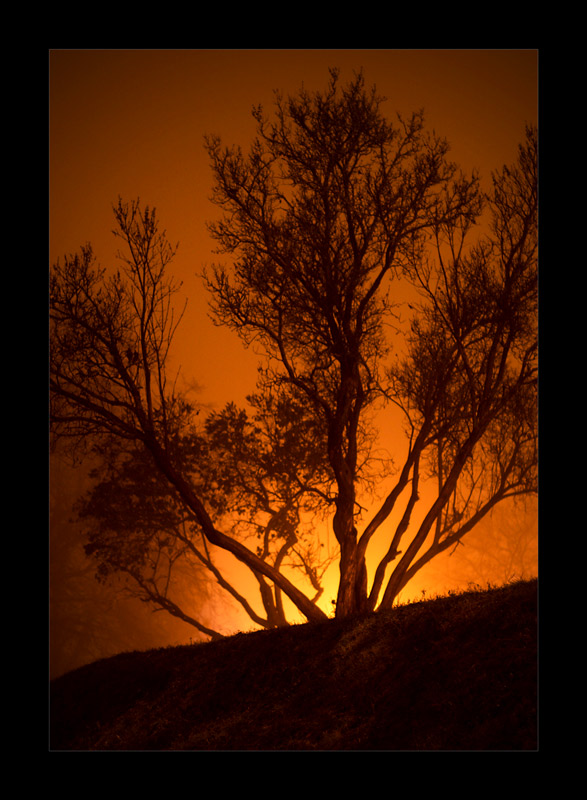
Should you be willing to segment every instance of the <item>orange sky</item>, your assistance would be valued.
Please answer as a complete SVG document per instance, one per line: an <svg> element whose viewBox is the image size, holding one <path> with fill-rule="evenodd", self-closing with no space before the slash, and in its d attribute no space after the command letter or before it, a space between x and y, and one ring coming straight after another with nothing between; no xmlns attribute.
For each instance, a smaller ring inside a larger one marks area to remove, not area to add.
<svg viewBox="0 0 587 800"><path fill-rule="evenodd" d="M379 94L388 98L384 108L389 116L424 109L427 123L452 144L452 158L466 170L477 168L488 181L492 170L514 160L527 123L538 123L538 50L54 50L50 52L50 262L90 241L102 265L112 265L117 243L111 233L113 225L112 205L119 195L157 207L161 225L180 247L173 266L173 275L182 280L189 304L179 335L177 351L186 379L194 379L204 387L199 399L219 407L229 400L240 402L255 386L257 360L233 334L216 329L206 317L207 303L197 274L216 257L204 223L217 212L210 202L211 176L202 136L218 132L226 144L240 144L246 150L256 129L250 109L261 102L269 112L276 88L285 94L296 94L303 84L309 90L325 88L330 67L339 67L344 82L362 67L367 85L375 84Z"/></svg>
<svg viewBox="0 0 587 800"><path fill-rule="evenodd" d="M478 168L488 179L491 170L513 161L527 121L537 123L537 50L58 50L50 52L50 261L90 241L103 265L111 263L117 245L111 234L113 222L111 207L119 195L156 206L170 239L181 244L172 271L183 281L189 305L181 331L181 360L187 377L194 377L204 386L202 400L222 403L234 397L235 386L243 386L243 395L254 388L256 359L243 351L239 341L231 334L212 327L206 316L206 303L197 274L215 258L204 224L217 210L209 203L211 176L202 136L218 132L226 143L247 147L255 131L250 109L257 103L272 106L274 89L295 94L303 84L308 89L324 89L330 67L339 66L343 80L352 78L353 71L363 68L367 84L376 84L379 93L388 98L385 108L389 115L424 108L428 124L451 142L453 159L466 169Z"/></svg>

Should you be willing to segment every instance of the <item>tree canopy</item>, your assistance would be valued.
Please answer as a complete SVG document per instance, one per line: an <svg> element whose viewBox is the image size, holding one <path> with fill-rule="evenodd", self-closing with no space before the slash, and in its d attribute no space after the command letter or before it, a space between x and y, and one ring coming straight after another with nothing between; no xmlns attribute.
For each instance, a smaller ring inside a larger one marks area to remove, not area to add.
<svg viewBox="0 0 587 800"><path fill-rule="evenodd" d="M184 547L262 625L286 624L283 594L309 619L320 619L320 576L333 554L320 554L316 520L328 522L336 539L339 580L336 614L347 615L392 604L400 591L426 562L458 542L502 500L536 492L537 448L537 134L528 127L516 163L493 174L492 192L483 192L478 175L465 176L448 158L449 143L426 129L422 112L389 122L375 90L367 90L361 75L342 87L334 70L325 91L277 99L272 117L256 107L257 134L247 154L211 135L206 143L214 180L213 200L221 215L208 227L227 263L216 264L203 275L215 319L262 352L257 392L244 410L231 405L202 421L166 373L166 360L179 317L173 315L172 298L177 286L167 273L175 251L159 230L155 211L119 201L114 211L127 250L121 271L109 275L95 266L90 246L53 268L51 286L51 406L54 433L71 441L109 442L109 469L124 455L141 509L132 525L142 525L138 540L128 520L116 521L113 506L93 505L95 515L123 540L138 546L134 567L169 528L173 555ZM265 614L261 617L218 570L210 553L215 549L226 550L249 568L258 582ZM401 414L405 448L391 459L379 458L379 429L391 408ZM369 546L376 531L388 538L385 553L376 564L368 560ZM434 497L415 521L423 485L435 487ZM377 498L370 518L364 520L363 495L368 490ZM158 489L137 471L145 458ZM101 557L114 558L101 537Z"/></svg>

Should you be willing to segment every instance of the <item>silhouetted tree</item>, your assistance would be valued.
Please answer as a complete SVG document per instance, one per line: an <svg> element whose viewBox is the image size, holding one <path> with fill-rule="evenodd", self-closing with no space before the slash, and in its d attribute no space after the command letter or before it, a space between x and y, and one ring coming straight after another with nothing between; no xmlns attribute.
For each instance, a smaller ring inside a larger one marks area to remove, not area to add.
<svg viewBox="0 0 587 800"><path fill-rule="evenodd" d="M207 508L198 487L184 469L183 437L196 411L167 379L166 362L178 319L174 316L172 300L179 286L167 277L167 269L175 251L159 228L155 210L119 201L114 210L117 227L115 233L125 241L126 251L119 254L123 267L110 275L96 265L91 246L85 245L79 253L55 264L51 273L50 346L50 392L52 429L57 441L68 441L73 447L124 450L139 446L147 450L158 473L166 479L174 494L188 510L206 543L228 551L258 575L271 580L309 619L324 619L325 613L262 554L244 544L237 534L227 533L215 524L213 503ZM158 551L160 540L150 537L153 527L136 534Z"/></svg>
<svg viewBox="0 0 587 800"><path fill-rule="evenodd" d="M380 98L365 89L362 75L342 89L335 71L325 92L277 100L273 122L255 109L258 133L248 156L212 137L206 142L215 178L214 201L225 213L209 227L222 252L232 256L231 267L216 266L206 278L216 319L265 352L267 360L260 374L259 395L300 409L304 427L297 453L280 454L278 442L265 435L263 475L281 463L285 526L280 541L286 543L299 513L287 505L294 487L302 482L305 503L323 502L340 549L340 576L336 613L343 616L390 604L419 568L465 535L502 499L536 491L536 132L529 129L517 163L494 176L493 193L484 198L477 177L465 178L447 158L448 143L425 130L421 113L392 124L382 115ZM210 421L208 433L226 453L220 468L200 462L215 487L198 482L182 462L181 439L195 411L166 381L165 360L175 324L170 302L174 287L164 275L173 251L158 230L153 212L120 203L115 211L119 228L130 249L125 276L96 273L90 248L54 269L52 281L52 417L56 433L72 437L117 437L146 448L206 543L232 553L265 583L272 582L277 593L285 594L309 620L326 616L285 572L274 550L251 546L243 532L263 506L263 491L255 493L255 476L261 467L255 447L248 447L248 435L235 408ZM376 413L393 406L404 415L406 442L403 464L395 470L378 459ZM382 524L399 513L399 523L388 532L388 547L369 584L366 566L367 548ZM381 465L380 482L394 480L370 520L362 522L360 501ZM237 527L229 527L210 488L227 494L228 502L241 498L246 514ZM418 523L414 512L423 485L436 487L434 498ZM402 325L406 282L418 296L409 325ZM264 412L278 431L279 409L269 404Z"/></svg>
<svg viewBox="0 0 587 800"><path fill-rule="evenodd" d="M337 490L333 526L341 551L337 614L389 604L421 564L465 534L500 498L534 489L535 445L536 180L535 137L530 131L518 165L496 177L490 204L493 228L472 247L466 246L483 201L477 178L465 178L447 161L448 143L425 132L421 113L392 125L383 118L375 92L366 93L361 75L342 91L334 72L326 92L277 100L276 119L271 124L257 108L258 134L246 158L239 148L225 149L217 137L207 141L216 180L214 199L225 215L209 227L222 252L233 256L232 268L216 267L208 279L217 319L264 348L271 363L266 382L290 387L304 398L327 434L326 448ZM373 404L386 400L400 405L408 422L409 450L398 480L371 521L359 532L357 499L360 426L366 427ZM404 357L389 368L390 342L385 327L395 325L392 288L402 276L420 291L421 303L406 338ZM369 593L365 564L368 542L394 509L402 491L411 484L411 495ZM438 495L389 578L386 572L408 536L423 469L438 479ZM434 542L421 552L431 534Z"/></svg>

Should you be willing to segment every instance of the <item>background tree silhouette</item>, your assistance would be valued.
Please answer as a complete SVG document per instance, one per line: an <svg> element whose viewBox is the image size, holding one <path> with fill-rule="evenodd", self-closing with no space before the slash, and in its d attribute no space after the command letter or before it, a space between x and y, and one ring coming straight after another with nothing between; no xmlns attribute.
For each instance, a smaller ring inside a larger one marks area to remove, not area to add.
<svg viewBox="0 0 587 800"><path fill-rule="evenodd" d="M96 565L84 552L86 522L73 513L75 501L91 484L84 465L69 466L66 459L54 453L51 457L50 526L50 674L53 678L87 663L111 656L121 651L150 649L184 641L194 629L177 618L155 612L158 607L143 602L125 579L125 573L112 574L112 579L96 581ZM219 610L217 600L206 591L210 582L193 580L182 582L178 592L173 592L174 599L182 606L206 620L214 619Z"/></svg>
<svg viewBox="0 0 587 800"><path fill-rule="evenodd" d="M231 255L231 266L216 266L205 275L216 319L262 350L267 360L260 370L254 429L235 407L209 420L205 432L194 435L194 409L167 379L166 360L176 324L170 301L176 288L165 272L175 252L158 228L154 211L119 202L115 210L118 232L128 246L123 271L110 276L95 267L90 246L54 268L51 285L51 366L52 418L55 434L76 441L125 442L125 447L144 449L203 544L229 551L255 574L262 592L266 624L283 624L282 593L309 619L322 619L314 584L307 593L285 568L285 556L304 570L312 585L317 563L304 556L300 520L319 511L329 516L339 549L339 586L335 613L344 616L390 604L423 564L461 539L503 499L536 491L536 209L537 203L536 132L528 129L516 164L494 176L493 193L485 198L476 176L465 177L447 159L448 143L425 130L422 113L391 123L382 116L376 91L366 91L362 76L342 88L334 71L325 92L277 99L273 120L254 110L259 133L246 157L239 148L224 148L216 136L206 140L215 181L214 200L224 214L209 227L222 253ZM377 415L394 406L403 415L406 446L401 467L379 461ZM371 580L366 568L368 546L392 514L400 516ZM367 523L360 516L363 492L392 481ZM436 489L420 520L414 513L424 485ZM204 441L213 458L186 459L186 449ZM406 306L406 286L419 297ZM278 440L283 430L296 431L286 442ZM235 525L234 508L244 511Z"/></svg>

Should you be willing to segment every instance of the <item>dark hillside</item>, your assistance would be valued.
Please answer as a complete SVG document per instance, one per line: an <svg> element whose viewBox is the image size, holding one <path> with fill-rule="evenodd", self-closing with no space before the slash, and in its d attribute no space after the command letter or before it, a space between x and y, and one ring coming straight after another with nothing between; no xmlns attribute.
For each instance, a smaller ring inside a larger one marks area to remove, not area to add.
<svg viewBox="0 0 587 800"><path fill-rule="evenodd" d="M269 631L238 634L218 642L122 654L87 665L52 681L50 689L50 750L537 750L537 580L484 591L476 591L412 604L351 620L336 620Z"/></svg>

